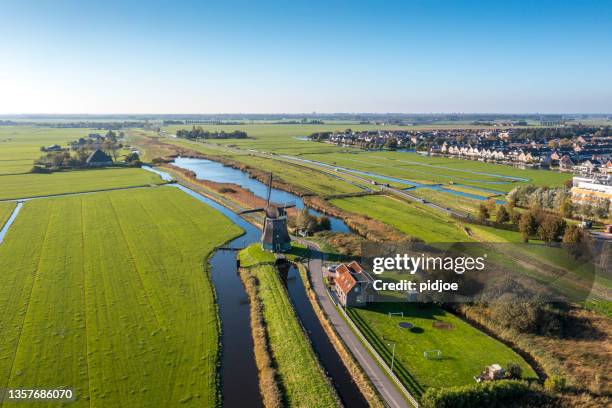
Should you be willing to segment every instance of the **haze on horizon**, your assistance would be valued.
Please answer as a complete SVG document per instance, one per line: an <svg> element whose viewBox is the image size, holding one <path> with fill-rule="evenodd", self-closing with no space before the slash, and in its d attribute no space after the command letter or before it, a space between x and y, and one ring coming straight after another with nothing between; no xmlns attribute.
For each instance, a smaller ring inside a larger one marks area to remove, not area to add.
<svg viewBox="0 0 612 408"><path fill-rule="evenodd" d="M527 1L513 1L496 4L456 1L291 2L211 2L99 2L83 4L75 1L54 2L44 0L2 4L3 23L0 27L0 114L44 113L135 114L208 113L399 112L422 113L446 112L469 113L612 113L612 8L609 1L543 1L533 4Z"/></svg>

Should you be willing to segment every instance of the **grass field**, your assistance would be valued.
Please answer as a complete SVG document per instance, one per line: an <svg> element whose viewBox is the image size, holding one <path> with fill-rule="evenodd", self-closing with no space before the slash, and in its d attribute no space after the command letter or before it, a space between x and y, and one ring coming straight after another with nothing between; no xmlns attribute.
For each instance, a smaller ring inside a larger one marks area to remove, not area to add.
<svg viewBox="0 0 612 408"><path fill-rule="evenodd" d="M3 202L5 203L0 202L0 231L10 216L12 212L16 205L12 202Z"/></svg>
<svg viewBox="0 0 612 408"><path fill-rule="evenodd" d="M0 248L0 388L72 388L77 398L76 406L213 406L218 402L217 377L219 339L216 307L212 287L206 272L206 257L214 247L239 234L239 229L223 216L176 189L164 187L156 189L124 191L33 201L27 203Z"/></svg>
<svg viewBox="0 0 612 408"><path fill-rule="evenodd" d="M456 221L419 204L403 202L387 196L365 196L336 199L329 201L334 205L347 211L365 215L377 219L390 225L410 236L420 238L427 242L463 242L470 239Z"/></svg>
<svg viewBox="0 0 612 408"><path fill-rule="evenodd" d="M423 189L420 188L416 189L410 190L411 195L422 198L428 201L444 207L450 208L459 212L468 214L477 215L479 206L482 202L482 201L467 197L429 189Z"/></svg>
<svg viewBox="0 0 612 408"><path fill-rule="evenodd" d="M523 368L523 378L537 378L535 372L519 355L503 344L474 328L455 316L435 306L420 308L415 305L403 303L377 303L362 309L358 308L349 309L350 316L389 365L391 364L393 343L396 343L394 371L409 390L420 396L429 387L448 387L475 383L472 376L478 375L487 365L498 363L505 367L509 361L518 364ZM442 350L442 359L426 359L422 353L429 350ZM433 328L433 322L444 322L452 325L452 330ZM397 324L404 321L412 323L415 329L401 329ZM388 316L388 312L403 312L405 316Z"/></svg>
<svg viewBox="0 0 612 408"><path fill-rule="evenodd" d="M304 407L330 407L337 406L335 395L330 383L326 379L321 367L306 335L300 324L283 284L279 278L277 269L270 265L260 265L250 269L259 281L259 292L264 308L263 312L270 346L279 377L287 406Z"/></svg>
<svg viewBox="0 0 612 408"><path fill-rule="evenodd" d="M340 166L423 183L440 183L444 184L452 182L470 186L485 188L503 192L510 192L516 185L525 184L531 184L553 186L559 186L571 176L553 171L515 168L511 166L451 158L441 157L427 157L415 153L401 152L360 152L356 153L313 154L307 156L309 159ZM510 178L519 178L522 180L514 180Z"/></svg>
<svg viewBox="0 0 612 408"><path fill-rule="evenodd" d="M70 171L47 174L36 174L6 175L0 176L0 200L69 193L92 191L145 185L162 184L161 178L153 173L134 168L119 169L112 168L110 169Z"/></svg>
<svg viewBox="0 0 612 408"><path fill-rule="evenodd" d="M0 175L5 174L15 174L28 172L33 167L33 161L41 156L40 147L55 144L65 145L68 142L85 136L95 130L87 129L59 128L20 126L0 126Z"/></svg>
<svg viewBox="0 0 612 408"><path fill-rule="evenodd" d="M252 150L277 154L285 154L299 156L329 164L375 173L372 178L376 175L388 176L425 184L437 183L444 184L452 183L464 185L462 187L456 186L451 188L458 190L474 187L493 190L501 194L509 192L517 185L528 184L559 186L570 177L566 174L546 170L522 169L510 166L462 159L441 157L430 157L408 152L374 151L364 151L353 148L345 148L329 144L296 139L319 130L340 130L346 125L283 125L255 124L253 125L209 125L203 126L209 130L232 130L238 127L248 133L253 138L245 139L229 139L220 141L192 142L170 138L165 139L171 143L194 148L210 154L235 155L234 159L240 161L253 160L250 156L240 155L233 151L222 150L224 146L241 149L245 154ZM285 165L260 162L253 165L265 169L274 166L288 167ZM180 127L184 128L189 126L168 127L168 133L172 134ZM492 195L496 192L471 191L481 195ZM366 129L382 128L372 125L365 125ZM326 194L327 186L323 186L322 193Z"/></svg>

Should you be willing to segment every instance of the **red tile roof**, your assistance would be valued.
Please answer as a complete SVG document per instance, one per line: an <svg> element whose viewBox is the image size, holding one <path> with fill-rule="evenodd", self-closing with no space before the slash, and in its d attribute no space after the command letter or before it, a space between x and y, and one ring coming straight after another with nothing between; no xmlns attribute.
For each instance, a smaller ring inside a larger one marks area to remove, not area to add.
<svg viewBox="0 0 612 408"><path fill-rule="evenodd" d="M337 267L336 271L337 277L336 275L335 281L336 285L347 295L357 283L357 281L352 275L349 269L346 264L342 264Z"/></svg>

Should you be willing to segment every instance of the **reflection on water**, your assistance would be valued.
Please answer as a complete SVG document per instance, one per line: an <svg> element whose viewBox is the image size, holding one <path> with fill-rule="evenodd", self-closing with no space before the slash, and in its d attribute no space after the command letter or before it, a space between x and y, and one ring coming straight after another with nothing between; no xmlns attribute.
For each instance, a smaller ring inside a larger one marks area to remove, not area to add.
<svg viewBox="0 0 612 408"><path fill-rule="evenodd" d="M198 179L211 181L221 183L233 183L249 190L259 197L266 199L268 186L255 179L249 177L247 173L240 170L225 166L220 163L203 159L177 158L174 163L177 167L193 171ZM283 204L294 203L299 210L305 207L303 200L298 196L288 192L273 188L271 192L271 201ZM339 218L329 216L332 231L345 233L350 232L349 227ZM323 214L313 209L309 209L310 213L317 216L321 216Z"/></svg>

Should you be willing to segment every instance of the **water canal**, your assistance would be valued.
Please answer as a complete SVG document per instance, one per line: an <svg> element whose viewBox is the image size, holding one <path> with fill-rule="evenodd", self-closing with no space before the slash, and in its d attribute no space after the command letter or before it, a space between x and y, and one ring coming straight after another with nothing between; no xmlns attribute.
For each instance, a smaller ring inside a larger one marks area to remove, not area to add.
<svg viewBox="0 0 612 408"><path fill-rule="evenodd" d="M220 163L203 159L177 158L173 164L178 167L193 171L198 179L207 180L219 183L233 183L251 191L257 196L265 199L267 196L267 191L268 187L263 183L249 176L246 172L226 166ZM288 192L273 188L271 192L271 201L282 204L295 203L297 209L301 209L305 207L303 200L298 196ZM332 231L346 233L350 232L349 227L339 218L329 216ZM316 216L324 215L313 209L309 208L309 212Z"/></svg>
<svg viewBox="0 0 612 408"><path fill-rule="evenodd" d="M261 407L262 403L258 385L257 369L253 353L253 342L251 337L248 298L238 275L235 251L221 249L216 251L210 259L211 275L216 293L222 332L221 390L224 407L243 407L248 400L248 406ZM296 269L292 266L288 268L286 282L288 294L299 318L324 369L330 378L344 406L359 407L368 407L367 403L335 350L317 317L308 298L302 281ZM233 222L244 230L244 234L224 246L231 248L241 248L258 241L261 231L238 215L219 204L179 184L173 184L179 189L221 212ZM168 174L151 168L145 169L156 172L166 180L172 180ZM298 201L299 197L290 195L293 200ZM262 188L253 183L253 188ZM275 201L283 200L276 196ZM276 189L280 193L289 194Z"/></svg>

